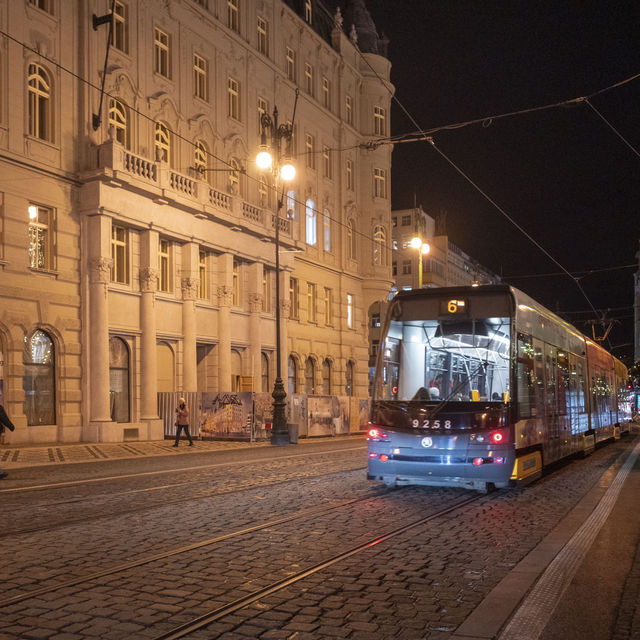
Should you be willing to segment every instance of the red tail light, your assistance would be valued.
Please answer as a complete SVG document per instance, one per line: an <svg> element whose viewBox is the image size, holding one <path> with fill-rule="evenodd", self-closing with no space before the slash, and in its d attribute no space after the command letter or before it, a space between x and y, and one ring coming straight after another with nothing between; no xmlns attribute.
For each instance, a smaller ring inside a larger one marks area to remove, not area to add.
<svg viewBox="0 0 640 640"><path fill-rule="evenodd" d="M369 438L374 439L379 437L379 430L374 428L370 429L369 428L368 434Z"/></svg>
<svg viewBox="0 0 640 640"><path fill-rule="evenodd" d="M490 437L491 441L494 443L498 444L503 442L504 441L504 437L503 433L499 432L493 432Z"/></svg>
<svg viewBox="0 0 640 640"><path fill-rule="evenodd" d="M388 440L388 434L378 428L373 427L369 429L367 433L368 439L377 441L382 440Z"/></svg>
<svg viewBox="0 0 640 640"><path fill-rule="evenodd" d="M476 466L481 466L483 463L484 462L483 458L479 457L478 457L473 460L473 464Z"/></svg>
<svg viewBox="0 0 640 640"><path fill-rule="evenodd" d="M387 454L380 454L379 459L383 462L389 461L388 460L389 458Z"/></svg>

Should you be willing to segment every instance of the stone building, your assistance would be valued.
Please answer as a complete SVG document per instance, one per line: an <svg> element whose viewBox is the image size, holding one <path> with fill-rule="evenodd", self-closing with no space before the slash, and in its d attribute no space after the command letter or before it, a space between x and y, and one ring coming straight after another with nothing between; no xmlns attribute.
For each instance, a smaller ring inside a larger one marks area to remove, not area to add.
<svg viewBox="0 0 640 640"><path fill-rule="evenodd" d="M101 0L0 0L0 370L2 398L17 430L4 438L8 442L113 441L162 438L163 433L158 414L158 391L271 391L276 371L275 308L281 305L281 367L290 391L367 396L367 316L372 303L386 298L392 286L390 256L390 146L373 147L366 142L389 134L390 61L362 0L346 0L344 11L332 16L315 0L119 0ZM278 218L273 177L259 172L254 161L261 139L261 113L273 114L277 106L280 122L293 122L292 154L298 175L286 189ZM275 300L275 221L280 227L281 300Z"/></svg>

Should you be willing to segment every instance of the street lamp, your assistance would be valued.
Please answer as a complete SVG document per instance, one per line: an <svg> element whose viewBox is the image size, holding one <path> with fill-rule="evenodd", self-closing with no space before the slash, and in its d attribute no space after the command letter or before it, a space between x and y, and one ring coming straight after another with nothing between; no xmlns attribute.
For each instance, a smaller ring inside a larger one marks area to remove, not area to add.
<svg viewBox="0 0 640 640"><path fill-rule="evenodd" d="M279 235L280 228L279 221L279 214L283 204L284 194L284 183L291 181L295 176L295 168L290 161L290 149L293 131L293 122L298 95L296 90L296 100L292 122L287 124L278 124L278 109L274 107L273 116L263 112L260 119L261 127L261 140L260 149L255 161L260 170L270 170L274 178L277 201L274 221L275 225L276 319L276 378L272 394L273 400L273 418L271 434L271 445L284 445L289 444L289 436L286 422L285 401L286 395L281 373L280 284ZM283 183L282 192L278 192L280 179Z"/></svg>
<svg viewBox="0 0 640 640"><path fill-rule="evenodd" d="M430 245L422 240L421 236L416 236L411 239L410 244L411 247L418 250L419 259L418 260L418 288L422 289L423 285L423 256L430 252Z"/></svg>

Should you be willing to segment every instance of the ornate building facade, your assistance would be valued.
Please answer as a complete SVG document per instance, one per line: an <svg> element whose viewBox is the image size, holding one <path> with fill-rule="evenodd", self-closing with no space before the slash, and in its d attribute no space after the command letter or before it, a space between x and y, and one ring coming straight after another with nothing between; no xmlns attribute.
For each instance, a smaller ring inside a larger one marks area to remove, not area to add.
<svg viewBox="0 0 640 640"><path fill-rule="evenodd" d="M271 391L276 371L275 308L280 305L283 379L290 392L367 396L367 319L370 306L387 297L391 288L390 147L366 144L389 135L390 62L362 0L347 0L344 12L331 15L316 0L115 0L111 15L112 0L0 0L0 371L2 399L17 429L6 437L9 442L102 441L163 438L158 412L158 391ZM273 178L258 171L254 160L261 140L261 115L277 108L281 121L293 124L292 154L298 175L282 192L275 192ZM280 300L275 300L275 224L280 231ZM276 216L278 198L284 205Z"/></svg>

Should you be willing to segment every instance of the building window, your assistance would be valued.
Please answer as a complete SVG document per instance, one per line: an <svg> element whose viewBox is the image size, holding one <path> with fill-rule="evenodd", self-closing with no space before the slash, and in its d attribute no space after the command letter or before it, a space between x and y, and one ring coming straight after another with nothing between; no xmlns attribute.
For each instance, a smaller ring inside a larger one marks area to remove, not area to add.
<svg viewBox="0 0 640 640"><path fill-rule="evenodd" d="M402 267L402 271L403 275L407 275L412 273L412 265L411 260L403 260Z"/></svg>
<svg viewBox="0 0 640 640"><path fill-rule="evenodd" d="M333 325L333 289L326 287L324 289L325 296L324 301L324 305L325 325L329 326Z"/></svg>
<svg viewBox="0 0 640 640"><path fill-rule="evenodd" d="M128 54L128 35L129 23L128 6L119 0L115 0L114 5L114 10L112 14L112 25L111 44L117 49Z"/></svg>
<svg viewBox="0 0 640 640"><path fill-rule="evenodd" d="M263 269L262 290L262 313L271 313L272 289L272 272L268 269Z"/></svg>
<svg viewBox="0 0 640 640"><path fill-rule="evenodd" d="M305 226L305 231L306 243L312 246L316 246L317 242L317 231L316 216L315 203L310 199L306 201L305 210L306 215L305 218L306 223Z"/></svg>
<svg viewBox="0 0 640 640"><path fill-rule="evenodd" d="M258 133L261 134L262 132L262 116L268 112L268 103L263 97L258 97L257 101L258 121Z"/></svg>
<svg viewBox="0 0 640 640"><path fill-rule="evenodd" d="M351 260L356 260L356 245L355 232L353 220L349 219L347 222L347 258Z"/></svg>
<svg viewBox="0 0 640 640"><path fill-rule="evenodd" d="M268 22L263 18L259 16L257 18L257 49L261 54L268 55L269 40L268 37L269 35Z"/></svg>
<svg viewBox="0 0 640 640"><path fill-rule="evenodd" d="M403 226L407 226L411 225L411 215L403 215L401 219L401 225Z"/></svg>
<svg viewBox="0 0 640 640"><path fill-rule="evenodd" d="M208 153L205 145L203 141L197 140L194 145L194 167L197 173L202 176L207 176L208 160Z"/></svg>
<svg viewBox="0 0 640 640"><path fill-rule="evenodd" d="M206 60L197 54L194 54L193 60L194 82L194 96L206 101L208 100L208 64Z"/></svg>
<svg viewBox="0 0 640 640"><path fill-rule="evenodd" d="M311 64L305 62L305 89L308 94L313 97L314 93L313 88L313 68Z"/></svg>
<svg viewBox="0 0 640 640"><path fill-rule="evenodd" d="M171 136L168 127L163 123L157 122L155 126L155 140L156 160L170 164L171 158Z"/></svg>
<svg viewBox="0 0 640 640"><path fill-rule="evenodd" d="M111 253L112 261L111 272L110 277L111 281L118 283L125 284L129 284L129 271L128 248L129 240L127 230L124 228L116 225L112 225Z"/></svg>
<svg viewBox="0 0 640 640"><path fill-rule="evenodd" d="M327 395L331 395L332 390L331 383L331 363L329 359L325 359L323 362L322 371L322 390L323 394Z"/></svg>
<svg viewBox="0 0 640 640"><path fill-rule="evenodd" d="M315 169L315 140L314 136L310 134L306 134L305 139L306 167L310 168Z"/></svg>
<svg viewBox="0 0 640 640"><path fill-rule="evenodd" d="M305 0L304 9L305 7L305 20L308 24L312 24L312 0Z"/></svg>
<svg viewBox="0 0 640 640"><path fill-rule="evenodd" d="M387 198L386 177L386 170L379 168L374 168L374 197Z"/></svg>
<svg viewBox="0 0 640 640"><path fill-rule="evenodd" d="M317 300L317 288L315 283L307 282L307 318L308 322L316 323L317 319L317 314L316 310Z"/></svg>
<svg viewBox="0 0 640 640"><path fill-rule="evenodd" d="M53 2L55 0L29 0L29 3L33 6L44 11L49 14L53 15L54 11L54 7Z"/></svg>
<svg viewBox="0 0 640 640"><path fill-rule="evenodd" d="M398 262L394 261L392 263L392 274L393 276L397 276L397 263Z"/></svg>
<svg viewBox="0 0 640 640"><path fill-rule="evenodd" d="M354 396L354 364L351 360L346 363L345 376L345 392L347 396Z"/></svg>
<svg viewBox="0 0 640 640"><path fill-rule="evenodd" d="M50 336L44 331L37 329L29 337L25 336L25 342L23 356L24 373L23 378L24 402L23 409L29 426L56 424L55 399L55 355L54 344Z"/></svg>
<svg viewBox="0 0 640 640"><path fill-rule="evenodd" d="M171 292L171 276L170 247L169 241L165 239L160 239L158 247L158 258L159 280L158 287L160 292Z"/></svg>
<svg viewBox="0 0 640 640"><path fill-rule="evenodd" d="M261 176L259 180L258 186L258 190L259 202L260 207L265 208L269 206L269 197L270 191L265 176Z"/></svg>
<svg viewBox="0 0 640 640"><path fill-rule="evenodd" d="M235 79L229 77L227 84L228 110L228 116L236 120L240 120L240 107L239 84Z"/></svg>
<svg viewBox="0 0 640 640"><path fill-rule="evenodd" d="M49 75L45 69L39 65L35 64L29 64L28 87L28 103L29 135L49 142L53 142L53 119L52 96L52 85Z"/></svg>
<svg viewBox="0 0 640 640"><path fill-rule="evenodd" d="M311 395L315 393L315 363L310 357L306 359L305 368L305 392L307 395Z"/></svg>
<svg viewBox="0 0 640 640"><path fill-rule="evenodd" d="M233 263L232 284L232 302L233 306L240 306L240 265L238 261L234 259Z"/></svg>
<svg viewBox="0 0 640 640"><path fill-rule="evenodd" d="M239 0L227 0L227 23L228 27L234 31L239 32Z"/></svg>
<svg viewBox="0 0 640 640"><path fill-rule="evenodd" d="M170 67L171 62L170 55L170 38L168 34L156 27L154 31L155 66L154 67L155 72L167 78L171 78Z"/></svg>
<svg viewBox="0 0 640 640"><path fill-rule="evenodd" d="M286 47L286 69L287 77L290 81L295 82L296 80L296 55L294 50L289 47Z"/></svg>
<svg viewBox="0 0 640 640"><path fill-rule="evenodd" d="M332 247L331 246L331 221L329 209L325 209L323 215L323 246L325 252L330 252Z"/></svg>
<svg viewBox="0 0 640 640"><path fill-rule="evenodd" d="M295 193L294 189L287 192L286 211L287 219L292 219L292 220L296 218L296 206Z"/></svg>
<svg viewBox="0 0 640 640"><path fill-rule="evenodd" d="M373 241L373 264L377 266L386 266L387 262L386 232L383 226L378 225L374 228Z"/></svg>
<svg viewBox="0 0 640 640"><path fill-rule="evenodd" d="M121 102L113 98L110 98L108 112L108 126L113 128L115 140L128 149L130 148L129 124L128 111L127 107Z"/></svg>
<svg viewBox="0 0 640 640"><path fill-rule="evenodd" d="M374 110L374 135L382 136L386 136L386 109L375 105Z"/></svg>
<svg viewBox="0 0 640 640"><path fill-rule="evenodd" d="M31 204L28 206L29 224L29 258L30 268L34 269L49 270L53 269L53 210L47 207Z"/></svg>
<svg viewBox="0 0 640 640"><path fill-rule="evenodd" d="M290 315L291 319L299 319L299 285L298 278L290 278L289 287Z"/></svg>
<svg viewBox="0 0 640 640"><path fill-rule="evenodd" d="M199 298L204 299L208 299L208 280L207 257L207 253L203 250L199 250L199 287L198 294Z"/></svg>
<svg viewBox="0 0 640 640"><path fill-rule="evenodd" d="M129 382L129 350L125 342L121 338L115 337L109 337L109 371L110 385L109 389L110 399L110 412L112 421L122 423L130 422Z"/></svg>
<svg viewBox="0 0 640 640"><path fill-rule="evenodd" d="M353 161L349 159L346 162L346 189L353 191L354 189L354 182Z"/></svg>
<svg viewBox="0 0 640 640"><path fill-rule="evenodd" d="M331 152L329 146L323 146L322 156L323 158L323 173L324 177L331 179L332 177L332 173Z"/></svg>
<svg viewBox="0 0 640 640"><path fill-rule="evenodd" d="M353 101L351 95L345 95L345 119L348 125L353 125Z"/></svg>
<svg viewBox="0 0 640 640"><path fill-rule="evenodd" d="M241 190L241 186L240 179L241 169L239 164L236 159L231 159L229 163L230 171L228 172L229 180L229 188L232 194L240 194Z"/></svg>
<svg viewBox="0 0 640 640"><path fill-rule="evenodd" d="M323 105L324 107L330 110L331 108L331 85L329 79L326 77L322 77L322 83Z"/></svg>
<svg viewBox="0 0 640 640"><path fill-rule="evenodd" d="M288 361L288 392L290 395L298 393L297 374L297 365L296 361L293 356L289 356Z"/></svg>
<svg viewBox="0 0 640 640"><path fill-rule="evenodd" d="M269 363L269 358L267 354L261 351L261 378L262 392L268 392L270 388Z"/></svg>
<svg viewBox="0 0 640 640"><path fill-rule="evenodd" d="M354 328L354 296L351 294L347 294L347 327L351 329Z"/></svg>

